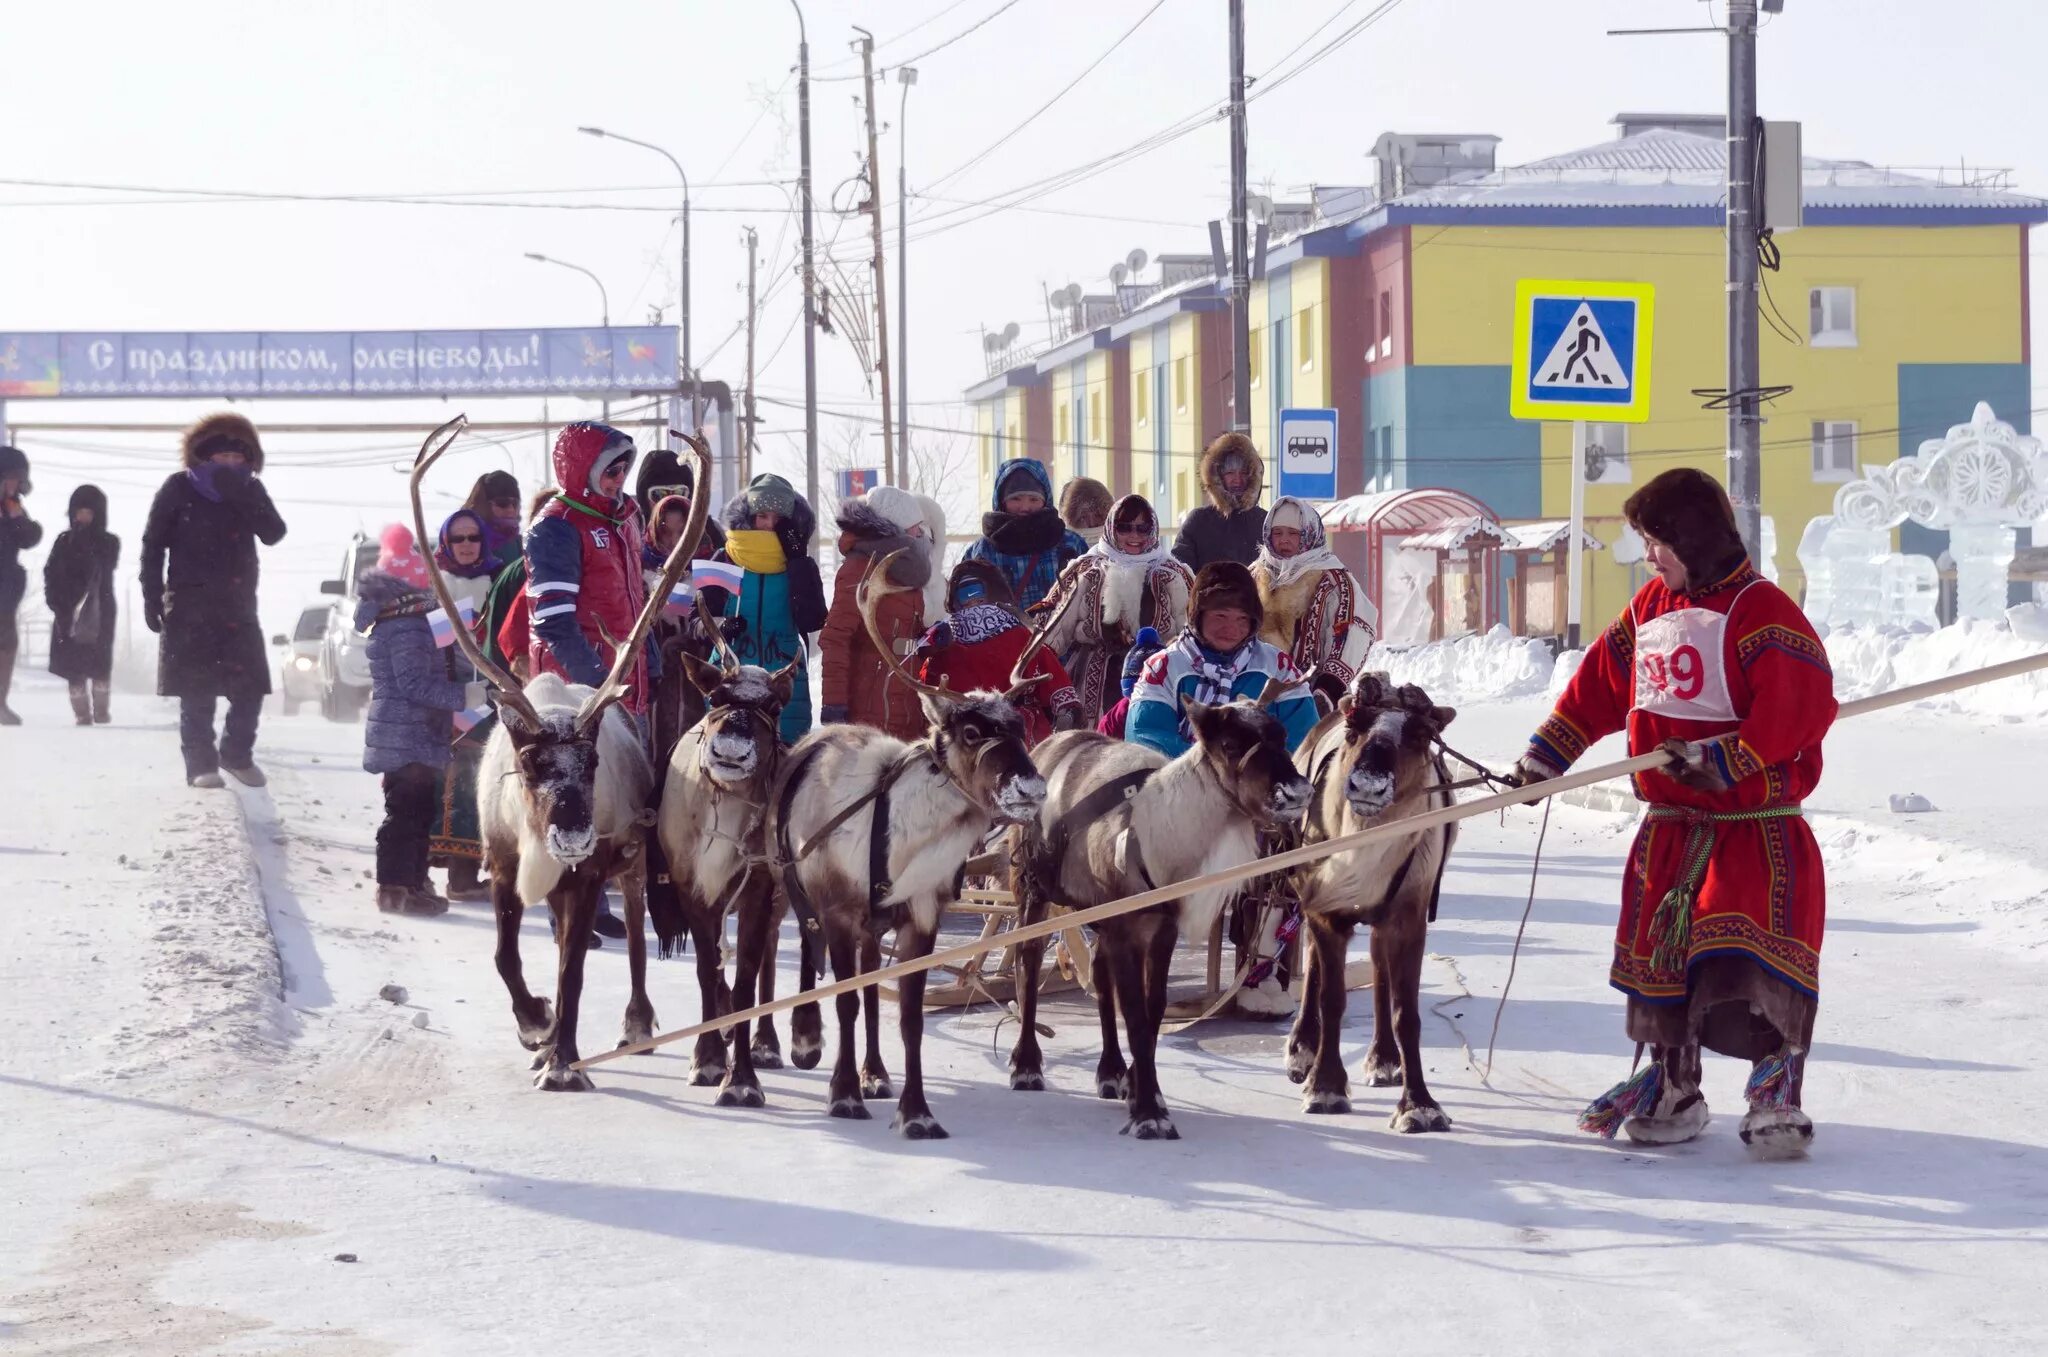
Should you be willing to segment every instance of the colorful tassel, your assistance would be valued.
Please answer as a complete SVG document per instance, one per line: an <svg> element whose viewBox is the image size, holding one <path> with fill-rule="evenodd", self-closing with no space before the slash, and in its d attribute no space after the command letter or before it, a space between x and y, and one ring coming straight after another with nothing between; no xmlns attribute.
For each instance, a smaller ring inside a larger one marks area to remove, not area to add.
<svg viewBox="0 0 2048 1357"><path fill-rule="evenodd" d="M1745 1096L1751 1109L1780 1109L1790 1105L1793 1079L1802 1056L1798 1053L1778 1052L1758 1062L1745 1088Z"/></svg>
<svg viewBox="0 0 2048 1357"><path fill-rule="evenodd" d="M1628 1079L1616 1085L1590 1103L1577 1120L1579 1129L1612 1140L1628 1117L1651 1114L1660 1100L1664 1086L1664 1073L1661 1063L1653 1061Z"/></svg>
<svg viewBox="0 0 2048 1357"><path fill-rule="evenodd" d="M1681 972L1686 969L1689 959L1690 934L1695 902L1695 889L1691 884L1680 883L1667 892L1652 919L1651 932L1654 943L1651 958L1651 968L1658 972Z"/></svg>

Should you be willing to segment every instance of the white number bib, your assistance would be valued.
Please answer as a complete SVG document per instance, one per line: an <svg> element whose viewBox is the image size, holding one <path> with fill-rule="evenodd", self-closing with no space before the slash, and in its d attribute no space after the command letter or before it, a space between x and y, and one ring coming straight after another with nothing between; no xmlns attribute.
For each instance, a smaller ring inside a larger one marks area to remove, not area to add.
<svg viewBox="0 0 2048 1357"><path fill-rule="evenodd" d="M1662 716L1693 721L1731 721L1736 719L1725 673L1724 650L1727 615L1702 608L1686 608L1667 613L1637 627L1635 641L1634 708Z"/></svg>

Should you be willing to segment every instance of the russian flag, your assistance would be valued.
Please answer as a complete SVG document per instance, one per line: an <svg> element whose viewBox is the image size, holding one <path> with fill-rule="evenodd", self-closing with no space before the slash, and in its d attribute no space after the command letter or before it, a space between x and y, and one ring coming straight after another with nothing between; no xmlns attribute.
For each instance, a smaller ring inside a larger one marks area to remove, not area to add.
<svg viewBox="0 0 2048 1357"><path fill-rule="evenodd" d="M694 609L695 591L691 582L687 580L679 580L672 589L664 607L664 615L670 617L683 617L691 614Z"/></svg>
<svg viewBox="0 0 2048 1357"><path fill-rule="evenodd" d="M454 713L454 727L458 734L466 733L491 715L491 707L487 704Z"/></svg>
<svg viewBox="0 0 2048 1357"><path fill-rule="evenodd" d="M734 593L739 592L745 571L735 563L708 560L693 561L691 573L691 583L697 590L709 587L721 588Z"/></svg>
<svg viewBox="0 0 2048 1357"><path fill-rule="evenodd" d="M454 643L454 629L444 609L437 607L426 614L436 646L445 649ZM461 625L466 628L472 627L475 619L475 606L471 600L464 598L457 601Z"/></svg>

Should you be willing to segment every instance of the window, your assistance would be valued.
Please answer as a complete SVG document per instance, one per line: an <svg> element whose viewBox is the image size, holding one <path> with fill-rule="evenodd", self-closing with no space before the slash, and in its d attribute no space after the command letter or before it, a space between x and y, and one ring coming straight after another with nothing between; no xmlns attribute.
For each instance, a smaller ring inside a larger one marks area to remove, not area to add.
<svg viewBox="0 0 2048 1357"><path fill-rule="evenodd" d="M1068 406L1061 404L1056 411L1056 444L1062 446L1068 445L1072 438Z"/></svg>
<svg viewBox="0 0 2048 1357"><path fill-rule="evenodd" d="M1084 476L1088 475L1087 454L1089 438L1085 431L1083 397L1078 392L1073 396L1071 425L1073 433L1072 451L1075 476Z"/></svg>
<svg viewBox="0 0 2048 1357"><path fill-rule="evenodd" d="M1188 355L1180 355L1173 360L1173 383L1174 405L1177 414L1185 414L1189 407L1190 387L1189 378L1190 359Z"/></svg>
<svg viewBox="0 0 2048 1357"><path fill-rule="evenodd" d="M299 641L319 640L324 636L332 605L322 605L305 609L302 613L295 630L293 639Z"/></svg>
<svg viewBox="0 0 2048 1357"><path fill-rule="evenodd" d="M1295 324L1295 345L1301 370L1310 371L1315 367L1315 308L1309 307L1296 313Z"/></svg>
<svg viewBox="0 0 2048 1357"><path fill-rule="evenodd" d="M1810 327L1810 343L1816 347L1854 347L1857 343L1855 323L1855 291L1853 287L1818 287L1811 289L1809 299Z"/></svg>
<svg viewBox="0 0 2048 1357"><path fill-rule="evenodd" d="M1364 306L1365 343L1364 348L1364 358L1367 363L1372 362L1377 355L1378 344L1374 309L1369 297Z"/></svg>
<svg viewBox="0 0 2048 1357"><path fill-rule="evenodd" d="M1855 478L1857 460L1858 426L1854 421L1813 421L1812 426L1812 474L1815 482L1846 482Z"/></svg>
<svg viewBox="0 0 2048 1357"><path fill-rule="evenodd" d="M1091 391L1089 398L1089 442L1098 445L1104 444L1102 407L1103 392L1099 389Z"/></svg>
<svg viewBox="0 0 2048 1357"><path fill-rule="evenodd" d="M1629 484L1632 479L1629 461L1628 426L1624 424L1590 422L1586 424L1585 445L1585 476L1588 484Z"/></svg>
<svg viewBox="0 0 2048 1357"><path fill-rule="evenodd" d="M1140 372L1134 384L1135 406L1135 423L1140 427L1148 425L1150 419L1152 374L1149 370Z"/></svg>
<svg viewBox="0 0 2048 1357"><path fill-rule="evenodd" d="M1263 385L1264 351L1264 335L1262 327L1251 327L1249 334L1248 361L1250 386L1256 388Z"/></svg>
<svg viewBox="0 0 2048 1357"><path fill-rule="evenodd" d="M1391 290L1382 290L1379 296L1379 336L1378 357L1385 358L1391 356L1392 346L1393 312Z"/></svg>

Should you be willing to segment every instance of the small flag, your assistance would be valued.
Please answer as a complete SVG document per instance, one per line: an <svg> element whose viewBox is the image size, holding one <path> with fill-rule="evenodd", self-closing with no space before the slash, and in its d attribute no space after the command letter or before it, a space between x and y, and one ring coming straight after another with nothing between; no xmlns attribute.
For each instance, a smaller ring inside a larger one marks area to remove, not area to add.
<svg viewBox="0 0 2048 1357"><path fill-rule="evenodd" d="M675 584L664 606L664 615L670 617L683 617L691 614L694 610L695 590L690 581L682 580Z"/></svg>
<svg viewBox="0 0 2048 1357"><path fill-rule="evenodd" d="M454 717L454 725L458 734L466 733L491 716L491 708L487 703L476 707L457 712Z"/></svg>
<svg viewBox="0 0 2048 1357"><path fill-rule="evenodd" d="M698 589L712 587L723 588L730 592L738 592L742 584L745 571L735 563L707 560L699 560L692 563L691 584Z"/></svg>
<svg viewBox="0 0 2048 1357"><path fill-rule="evenodd" d="M454 643L454 630L444 609L436 607L426 614L436 646L444 649ZM465 598L458 601L461 625L467 628L472 627L475 617L475 606L471 600Z"/></svg>

